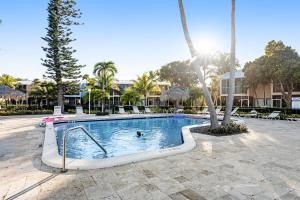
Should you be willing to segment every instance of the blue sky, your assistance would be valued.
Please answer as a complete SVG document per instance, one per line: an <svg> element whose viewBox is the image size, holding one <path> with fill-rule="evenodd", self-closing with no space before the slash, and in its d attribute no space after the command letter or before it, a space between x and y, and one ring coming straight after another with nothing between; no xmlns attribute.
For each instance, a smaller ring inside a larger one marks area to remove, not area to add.
<svg viewBox="0 0 300 200"><path fill-rule="evenodd" d="M114 61L119 71L116 78L125 79L132 79L143 72L156 69L169 62L189 58L189 52L185 42L181 27L177 0L78 0L78 6L83 12L82 21L85 25L74 28L74 36L77 40L73 45L77 52L75 57L79 59L79 63L87 65L81 72L91 74L93 66L98 61L110 60ZM24 78L41 78L45 70L40 61L44 56L41 46L46 44L40 38L46 34L45 28L47 24L47 15L46 11L48 0L0 0L0 18L3 22L0 26L0 74L5 73ZM300 28L299 24L300 16L300 0L236 0L236 23L237 45L237 57L242 64L261 55L267 42L273 39L282 41L300 52ZM192 38L198 48L201 48L200 42L206 40L215 41L215 48L229 53L230 41L230 0L184 0L188 23Z"/></svg>

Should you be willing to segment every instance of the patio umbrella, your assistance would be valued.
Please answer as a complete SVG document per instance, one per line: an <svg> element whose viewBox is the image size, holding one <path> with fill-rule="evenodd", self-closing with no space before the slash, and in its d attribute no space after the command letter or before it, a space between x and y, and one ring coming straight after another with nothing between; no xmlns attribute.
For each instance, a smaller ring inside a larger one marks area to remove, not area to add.
<svg viewBox="0 0 300 200"><path fill-rule="evenodd" d="M22 92L18 90L16 90L5 85L0 85L0 97L6 99L13 99L18 100L25 97L26 96L25 93Z"/></svg>
<svg viewBox="0 0 300 200"><path fill-rule="evenodd" d="M9 95L15 90L5 85L0 85L0 96L5 97L9 96Z"/></svg>

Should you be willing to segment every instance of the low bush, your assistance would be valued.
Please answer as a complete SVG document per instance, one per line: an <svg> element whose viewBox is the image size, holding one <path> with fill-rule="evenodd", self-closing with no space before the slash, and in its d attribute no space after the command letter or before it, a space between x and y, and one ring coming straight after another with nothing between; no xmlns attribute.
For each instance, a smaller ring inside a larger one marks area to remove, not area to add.
<svg viewBox="0 0 300 200"><path fill-rule="evenodd" d="M109 115L109 113L107 112L98 112L97 111L96 116L102 116Z"/></svg>
<svg viewBox="0 0 300 200"><path fill-rule="evenodd" d="M184 113L187 114L196 114L196 111L195 111L191 109L184 109Z"/></svg>
<svg viewBox="0 0 300 200"><path fill-rule="evenodd" d="M19 115L32 115L47 114L53 114L53 111L51 110L20 110L16 111L0 111L0 116L4 116Z"/></svg>
<svg viewBox="0 0 300 200"><path fill-rule="evenodd" d="M76 110L74 109L69 109L66 111L70 114L75 114L76 112Z"/></svg>
<svg viewBox="0 0 300 200"><path fill-rule="evenodd" d="M213 135L221 136L226 135L231 135L235 134L244 133L248 131L247 128L248 127L244 124L239 124L232 122L231 122L227 125L222 125L219 127L214 129L210 128L209 128L208 132L212 134Z"/></svg>
<svg viewBox="0 0 300 200"><path fill-rule="evenodd" d="M208 125L209 126L202 126L191 128L190 131L194 133L199 133L208 135L219 136L233 135L236 134L245 133L249 130L247 130L247 126L244 124L239 124L232 122L229 123L231 124L225 126L221 125L220 127L213 129Z"/></svg>
<svg viewBox="0 0 300 200"><path fill-rule="evenodd" d="M285 120L289 118L300 118L300 114L288 114L290 115L286 114L281 114L280 117L280 119Z"/></svg>

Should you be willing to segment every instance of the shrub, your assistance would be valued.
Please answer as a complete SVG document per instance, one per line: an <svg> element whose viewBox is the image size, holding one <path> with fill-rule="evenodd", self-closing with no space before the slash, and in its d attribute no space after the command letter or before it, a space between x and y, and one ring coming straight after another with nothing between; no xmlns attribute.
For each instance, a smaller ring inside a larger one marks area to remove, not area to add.
<svg viewBox="0 0 300 200"><path fill-rule="evenodd" d="M186 114L195 114L196 112L194 110L190 109L185 109L184 112Z"/></svg>
<svg viewBox="0 0 300 200"><path fill-rule="evenodd" d="M17 111L0 111L0 116L4 116L17 115L31 115L46 114L53 114L53 111L51 110L33 110L35 111L29 110L19 110Z"/></svg>
<svg viewBox="0 0 300 200"><path fill-rule="evenodd" d="M96 116L102 116L109 115L109 113L107 112L98 112L97 111Z"/></svg>
<svg viewBox="0 0 300 200"><path fill-rule="evenodd" d="M77 113L76 112L76 110L74 109L68 109L68 113L73 114Z"/></svg>
<svg viewBox="0 0 300 200"><path fill-rule="evenodd" d="M232 122L231 122L227 125L221 125L220 127L213 129L211 129L210 127L209 132L214 135L220 135L218 136L225 135L229 135L243 133L248 131L247 128L248 127L244 124L239 124Z"/></svg>

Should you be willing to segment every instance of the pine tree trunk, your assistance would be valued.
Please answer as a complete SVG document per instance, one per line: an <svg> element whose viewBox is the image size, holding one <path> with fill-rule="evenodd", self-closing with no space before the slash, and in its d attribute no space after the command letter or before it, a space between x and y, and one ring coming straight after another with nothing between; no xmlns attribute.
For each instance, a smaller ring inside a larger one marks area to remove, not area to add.
<svg viewBox="0 0 300 200"><path fill-rule="evenodd" d="M62 83L58 82L57 85L58 92L57 94L57 98L58 106L61 106L61 111L63 114L64 110L64 99L63 95L64 95L63 91L63 87Z"/></svg>
<svg viewBox="0 0 300 200"><path fill-rule="evenodd" d="M228 96L226 102L226 108L223 121L222 124L225 125L230 123L230 115L232 110L234 97L235 83L235 76L234 78L235 70L235 48L236 44L235 40L235 0L231 0L231 7L232 5L231 14L231 46L230 65L230 76L229 83Z"/></svg>

